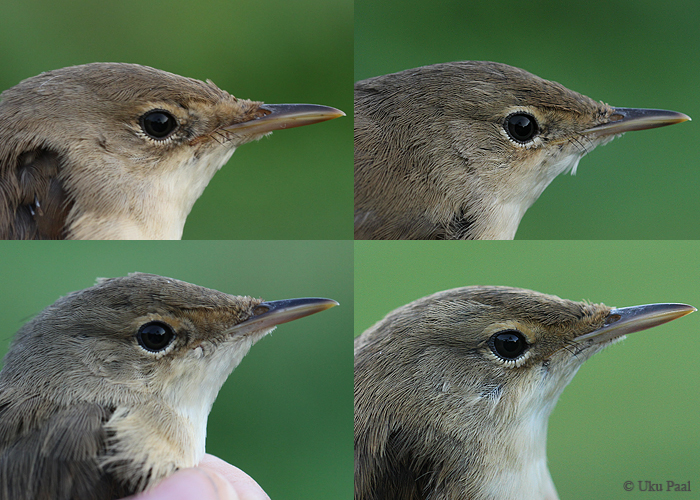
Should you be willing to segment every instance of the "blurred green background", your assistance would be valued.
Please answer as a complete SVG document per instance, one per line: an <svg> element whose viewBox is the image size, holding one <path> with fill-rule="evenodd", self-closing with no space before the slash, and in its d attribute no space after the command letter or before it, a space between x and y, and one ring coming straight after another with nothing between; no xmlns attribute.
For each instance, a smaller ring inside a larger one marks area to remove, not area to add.
<svg viewBox="0 0 700 500"><path fill-rule="evenodd" d="M251 295L269 300L314 296L327 297L339 301L341 306L284 325L255 345L223 387L210 415L206 450L239 467L256 479L272 499L350 499L352 492L352 355L349 339L353 317L353 264L352 243L348 241L274 242L254 241L249 242L0 242L0 251L4 263L0 289L0 356L4 354L14 333L29 319L64 294L94 285L96 277L122 276L135 271L160 274L233 294Z"/></svg>
<svg viewBox="0 0 700 500"><path fill-rule="evenodd" d="M0 91L9 88L24 79L52 69L98 61L139 63L201 80L209 79L236 96L271 103L312 103L333 106L346 112L348 117L306 127L284 130L238 149L229 163L217 174L194 207L183 232L186 239L352 239L352 116L353 0L251 0L194 2L179 0L142 2L135 0L117 2L28 0L21 2L0 0Z"/></svg>
<svg viewBox="0 0 700 500"><path fill-rule="evenodd" d="M654 0L578 0L562 2L554 0L497 0L486 2L455 0L428 2L421 0L355 0L355 80L436 63L460 60L489 60L513 65L615 106L657 108L680 111L700 120L700 101L697 90L700 73L699 42L700 1L688 0L661 2ZM564 175L557 177L525 215L516 237L522 239L699 239L700 225L696 221L700 206L697 190L700 183L698 124L693 122L654 130L629 133L594 151L581 161L576 176Z"/></svg>
<svg viewBox="0 0 700 500"><path fill-rule="evenodd" d="M548 465L561 499L647 498L637 490L639 480L658 483L691 481L693 492L700 479L698 470L700 393L697 389L700 382L700 312L652 329L637 333L588 360L562 395L550 419L548 438ZM355 330L356 336L399 306L441 290L470 285L504 285L526 288L574 300L587 300L619 307L659 302L681 302L700 307L700 242L470 242L396 242L356 241L355 246ZM623 482L634 481L635 491L624 492Z"/></svg>

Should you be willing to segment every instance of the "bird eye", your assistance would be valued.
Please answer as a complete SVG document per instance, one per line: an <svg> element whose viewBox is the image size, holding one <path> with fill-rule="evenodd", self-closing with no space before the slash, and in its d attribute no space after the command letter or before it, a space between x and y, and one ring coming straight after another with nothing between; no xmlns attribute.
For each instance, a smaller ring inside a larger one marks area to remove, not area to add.
<svg viewBox="0 0 700 500"><path fill-rule="evenodd" d="M167 348L175 337L175 334L170 326L162 322L154 321L145 324L140 327L137 334L137 340L142 347L148 351L153 352L158 352Z"/></svg>
<svg viewBox="0 0 700 500"><path fill-rule="evenodd" d="M144 132L153 139L161 140L167 138L176 128L178 124L175 118L168 112L161 110L154 110L144 114L141 118L141 126Z"/></svg>
<svg viewBox="0 0 700 500"><path fill-rule="evenodd" d="M539 129L538 128L537 122L533 116L525 113L516 113L511 115L506 119L505 128L510 137L515 141L521 143L526 143L536 136Z"/></svg>
<svg viewBox="0 0 700 500"><path fill-rule="evenodd" d="M489 345L494 354L505 360L513 360L517 358L525 352L529 346L525 338L522 333L516 330L507 330L494 334L489 341Z"/></svg>

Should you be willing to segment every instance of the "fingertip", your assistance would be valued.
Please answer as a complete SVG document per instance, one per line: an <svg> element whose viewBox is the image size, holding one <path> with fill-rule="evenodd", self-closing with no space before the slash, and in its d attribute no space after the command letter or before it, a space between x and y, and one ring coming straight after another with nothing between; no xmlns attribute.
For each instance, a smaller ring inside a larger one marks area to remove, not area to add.
<svg viewBox="0 0 700 500"><path fill-rule="evenodd" d="M231 484L223 475L212 469L198 467L180 470L151 489L132 498L135 500L190 500L194 498L202 500L245 500L238 495Z"/></svg>
<svg viewBox="0 0 700 500"><path fill-rule="evenodd" d="M212 455L206 454L200 463L198 467L214 471L222 475L232 485L240 500L271 500L265 492L254 479L241 470L233 466L221 459Z"/></svg>

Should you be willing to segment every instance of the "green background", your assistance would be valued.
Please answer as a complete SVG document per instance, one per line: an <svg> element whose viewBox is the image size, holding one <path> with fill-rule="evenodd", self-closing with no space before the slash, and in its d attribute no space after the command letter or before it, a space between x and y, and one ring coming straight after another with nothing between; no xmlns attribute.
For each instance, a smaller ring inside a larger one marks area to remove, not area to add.
<svg viewBox="0 0 700 500"><path fill-rule="evenodd" d="M64 294L94 285L96 277L123 276L134 270L164 275L233 294L251 295L269 300L314 296L327 297L340 301L340 306L278 327L273 333L257 343L227 381L212 409L208 426L207 451L241 468L255 479L273 499L331 499L350 498L352 489L352 357L350 341L353 305L352 242L1 242L0 253L4 262L0 290L0 355L4 353L12 337L22 324Z"/></svg>
<svg viewBox="0 0 700 500"><path fill-rule="evenodd" d="M582 159L576 176L560 175L523 217L516 239L687 239L700 237L698 186L700 182L698 128L700 102L698 98L700 30L700 2L689 0L662 2L655 0L579 0L573 1L541 0L528 1L500 0L485 2L450 0L428 2L421 0L355 0L355 80L441 62L461 60L491 60L520 67L546 79L557 81L569 88L615 106L669 109L686 113L697 121L659 129L628 133Z"/></svg>
<svg viewBox="0 0 700 500"><path fill-rule="evenodd" d="M690 481L694 492L700 480L698 465L700 393L697 389L700 378L700 314L696 313L653 329L637 333L588 360L562 395L550 419L548 438L548 465L561 499L647 498L637 490L637 481L649 480L658 483ZM355 332L356 336L399 306L438 291L467 285L504 285L526 288L574 300L587 300L620 307L659 302L681 302L700 307L700 242L469 242L356 242L355 247ZM624 481L634 481L635 490L628 493L623 488Z"/></svg>
<svg viewBox="0 0 700 500"><path fill-rule="evenodd" d="M187 0L100 2L89 0L60 1L40 0L15 1L0 0L0 91L9 88L24 79L51 69L97 61L138 63L201 80L209 79L238 97L274 103L312 103L333 106L346 112L349 116L318 124L276 132L258 142L240 147L228 164L219 171L194 207L184 229L184 239L352 239L352 116L353 4L351 0L251 0L192 2Z"/></svg>

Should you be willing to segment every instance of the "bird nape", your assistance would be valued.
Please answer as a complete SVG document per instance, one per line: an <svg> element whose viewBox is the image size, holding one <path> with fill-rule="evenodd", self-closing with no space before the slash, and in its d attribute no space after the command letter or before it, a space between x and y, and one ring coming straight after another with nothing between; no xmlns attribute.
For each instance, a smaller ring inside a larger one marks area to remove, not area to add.
<svg viewBox="0 0 700 500"><path fill-rule="evenodd" d="M111 500L141 492L179 469L196 466L204 455L207 417L222 384L253 345L280 324L313 314L337 305L332 299L310 298L270 301L228 294L157 275L135 273L125 277L99 280L96 286L67 295L50 306L19 330L6 356L0 376L0 500Z"/></svg>
<svg viewBox="0 0 700 500"><path fill-rule="evenodd" d="M466 61L432 65L368 79L355 83L354 159L355 165L355 239L513 239L523 215L556 176L567 171L575 172L580 158L596 147L627 131L659 127L689 120L688 116L673 111L611 107L517 68L494 62Z"/></svg>
<svg viewBox="0 0 700 500"><path fill-rule="evenodd" d="M696 308L683 304L657 304L618 308L570 301L528 290L505 287L472 286L440 292L415 301L393 311L355 340L354 391L355 500L543 500L556 500L557 493L546 465L546 422L562 391L587 359L626 334L653 327L691 313Z"/></svg>
<svg viewBox="0 0 700 500"><path fill-rule="evenodd" d="M192 207L216 172L227 162L237 147L277 130L316 123L343 116L343 112L331 107L308 104L268 104L236 98L213 84L134 64L95 63L49 71L24 81L0 94L0 239L180 239L186 219Z"/></svg>

